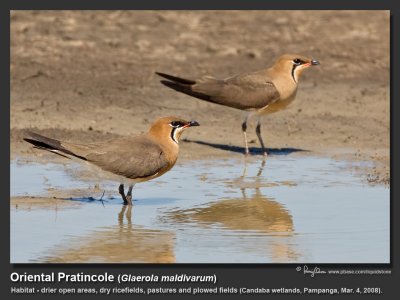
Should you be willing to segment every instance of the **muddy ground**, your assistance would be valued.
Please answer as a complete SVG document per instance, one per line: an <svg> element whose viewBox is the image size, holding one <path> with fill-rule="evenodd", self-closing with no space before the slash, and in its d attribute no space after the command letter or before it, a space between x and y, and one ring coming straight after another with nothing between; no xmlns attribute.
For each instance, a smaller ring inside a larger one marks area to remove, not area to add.
<svg viewBox="0 0 400 300"><path fill-rule="evenodd" d="M59 160L57 156L34 150L21 139L23 130L29 128L51 137L79 142L103 140L122 135L135 134L145 131L154 119L162 116L175 115L199 121L202 126L189 131L181 145L180 160L241 156L244 149L240 125L243 115L241 111L204 102L170 90L161 85L154 71L160 71L193 78L208 74L223 77L270 66L275 58L284 53L299 53L319 60L322 64L303 73L295 102L284 111L265 117L262 124L264 140L273 153L283 148L310 150L301 155L325 155L353 160L363 159L375 162L374 167L366 169L363 174L367 181L389 183L390 109L390 81L389 12L384 11L109 11L13 11L11 15L11 157L48 158ZM253 150L259 147L252 123L248 130Z"/></svg>

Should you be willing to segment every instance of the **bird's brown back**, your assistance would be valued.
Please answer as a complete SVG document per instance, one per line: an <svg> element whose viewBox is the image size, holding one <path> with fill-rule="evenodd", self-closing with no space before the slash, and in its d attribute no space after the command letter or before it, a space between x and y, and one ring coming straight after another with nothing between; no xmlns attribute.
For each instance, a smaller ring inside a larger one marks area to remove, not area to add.
<svg viewBox="0 0 400 300"><path fill-rule="evenodd" d="M132 179L145 179L148 177L160 176L164 169L169 168L169 162L166 157L164 149L157 143L145 134L139 135L140 136L122 138L105 143L94 144L88 145L89 149L85 155L86 159L90 162L106 171Z"/></svg>

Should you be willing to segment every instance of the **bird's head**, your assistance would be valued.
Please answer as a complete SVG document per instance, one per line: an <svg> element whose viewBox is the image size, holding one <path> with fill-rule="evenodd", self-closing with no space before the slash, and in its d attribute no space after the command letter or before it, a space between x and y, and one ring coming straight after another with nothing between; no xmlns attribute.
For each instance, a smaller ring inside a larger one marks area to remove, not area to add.
<svg viewBox="0 0 400 300"><path fill-rule="evenodd" d="M293 80L297 83L300 75L304 70L312 66L320 65L320 62L314 59L309 58L301 55L286 54L279 57L275 63L274 68L281 72L289 73Z"/></svg>
<svg viewBox="0 0 400 300"><path fill-rule="evenodd" d="M187 128L201 125L196 121L189 121L176 117L170 116L172 117L164 117L157 120L152 124L149 133L154 136L160 139L169 139L173 142L177 144L182 133Z"/></svg>

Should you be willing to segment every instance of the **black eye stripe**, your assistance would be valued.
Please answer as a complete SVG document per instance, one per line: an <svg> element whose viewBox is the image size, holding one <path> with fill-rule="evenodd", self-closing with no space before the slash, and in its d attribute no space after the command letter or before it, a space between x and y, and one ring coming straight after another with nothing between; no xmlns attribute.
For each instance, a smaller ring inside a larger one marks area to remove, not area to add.
<svg viewBox="0 0 400 300"><path fill-rule="evenodd" d="M297 58L293 60L293 63L296 65L300 65L306 63L302 60Z"/></svg>
<svg viewBox="0 0 400 300"><path fill-rule="evenodd" d="M177 128L181 127L185 125L183 122L179 121L172 121L170 124L172 127Z"/></svg>

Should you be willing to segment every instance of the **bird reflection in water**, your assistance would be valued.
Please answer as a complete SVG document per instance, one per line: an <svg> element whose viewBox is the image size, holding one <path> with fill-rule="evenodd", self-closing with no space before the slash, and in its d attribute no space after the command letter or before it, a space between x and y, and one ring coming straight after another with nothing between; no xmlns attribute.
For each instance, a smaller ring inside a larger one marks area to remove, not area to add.
<svg viewBox="0 0 400 300"><path fill-rule="evenodd" d="M291 240L294 230L292 217L288 211L283 205L271 198L264 196L260 187L266 187L264 183L266 180L262 175L266 162L264 158L255 177L247 177L247 162L245 164L242 176L227 183L230 186L240 187L243 196L239 198L224 199L209 203L206 207L193 208L184 210L178 210L170 212L170 217L174 222L189 223L195 223L205 228L221 228L221 240L226 235L231 236L237 234L238 242L235 246L241 248L245 247L247 251L251 251L257 254L268 255L272 262L283 262L296 260L298 255L294 249ZM252 237L252 245L247 244L243 244L243 238L247 236ZM254 189L254 193L248 194L248 189ZM227 229L229 233L225 232Z"/></svg>
<svg viewBox="0 0 400 300"><path fill-rule="evenodd" d="M163 230L145 229L132 223L132 206L123 205L118 214L118 225L109 227L99 231L93 231L86 236L82 236L73 238L66 244L71 245L66 249L56 249L44 259L40 257L40 261L63 263L93 263L98 262L121 263L125 262L144 263L171 263L175 262L174 246L175 233Z"/></svg>

